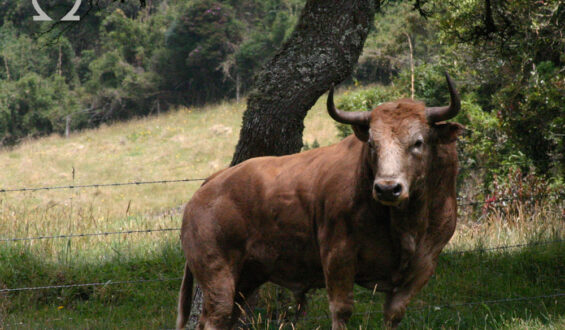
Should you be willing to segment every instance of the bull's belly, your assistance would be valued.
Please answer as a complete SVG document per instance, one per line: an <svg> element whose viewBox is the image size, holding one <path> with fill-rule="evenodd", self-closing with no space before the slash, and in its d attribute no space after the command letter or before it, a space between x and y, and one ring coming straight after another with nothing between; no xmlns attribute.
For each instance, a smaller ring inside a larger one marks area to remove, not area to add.
<svg viewBox="0 0 565 330"><path fill-rule="evenodd" d="M398 256L392 248L390 242L384 240L368 240L359 242L359 249L357 259L356 281L361 285L361 283L366 283L390 281L393 271L397 269L398 265Z"/></svg>
<svg viewBox="0 0 565 330"><path fill-rule="evenodd" d="M248 245L247 256L243 276L250 276L262 279L261 283L269 281L289 289L294 292L305 292L313 288L319 288L326 287L320 257L320 252L309 238L294 235L272 240L255 240ZM357 260L355 283L371 290L382 291L388 291L392 290L391 275L397 264L397 257L389 247L373 242L361 242Z"/></svg>
<svg viewBox="0 0 565 330"><path fill-rule="evenodd" d="M309 233L302 233L284 234L280 233L272 236L260 238L248 242L244 267L244 272L253 272L260 275L264 282L270 281L296 292L310 288L323 286L324 280L319 251L315 245L315 241Z"/></svg>

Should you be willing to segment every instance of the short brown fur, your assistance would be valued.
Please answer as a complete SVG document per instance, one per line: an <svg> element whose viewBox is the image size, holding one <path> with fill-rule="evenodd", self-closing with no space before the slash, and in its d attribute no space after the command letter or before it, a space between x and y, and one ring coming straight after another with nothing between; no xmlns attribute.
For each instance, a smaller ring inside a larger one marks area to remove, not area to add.
<svg viewBox="0 0 565 330"><path fill-rule="evenodd" d="M386 293L384 312L387 326L395 328L404 315L408 302L427 282L434 272L439 254L454 232L456 221L455 179L457 171L456 137L459 130L456 124L427 124L423 105L409 99L382 104L372 112L370 127L356 129L378 131L383 135L371 136L369 143L352 136L334 145L283 157L263 157L252 159L214 174L194 195L185 208L181 234L181 240L186 259L185 277L180 294L177 327L184 328L188 315L193 275L203 289L204 307L198 324L201 329L228 329L234 326L239 316L239 305L264 283L270 281L290 289L300 297L311 288L326 287L330 304L333 329L343 329L353 310L353 283ZM399 174L410 178L409 197L396 205L387 206L375 199L372 193L374 183L389 150L376 151L380 145L398 149L394 155L401 154ZM416 155L410 150L413 132L424 133L425 145ZM414 161L420 164L421 170L412 169Z"/></svg>

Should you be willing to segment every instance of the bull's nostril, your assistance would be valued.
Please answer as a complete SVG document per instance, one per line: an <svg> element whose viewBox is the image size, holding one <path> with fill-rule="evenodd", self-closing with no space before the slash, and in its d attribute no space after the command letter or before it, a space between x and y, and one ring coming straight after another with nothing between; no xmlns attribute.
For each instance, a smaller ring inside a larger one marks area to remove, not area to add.
<svg viewBox="0 0 565 330"><path fill-rule="evenodd" d="M402 186L400 184L396 184L393 189L393 195L396 197L400 196L400 195L402 191Z"/></svg>
<svg viewBox="0 0 565 330"><path fill-rule="evenodd" d="M378 199L384 201L390 201L390 202L398 200L402 193L403 189L402 184L394 182L388 181L377 183L374 184L374 191Z"/></svg>
<svg viewBox="0 0 565 330"><path fill-rule="evenodd" d="M375 184L374 187L376 193L380 194L384 191L383 190L379 184Z"/></svg>

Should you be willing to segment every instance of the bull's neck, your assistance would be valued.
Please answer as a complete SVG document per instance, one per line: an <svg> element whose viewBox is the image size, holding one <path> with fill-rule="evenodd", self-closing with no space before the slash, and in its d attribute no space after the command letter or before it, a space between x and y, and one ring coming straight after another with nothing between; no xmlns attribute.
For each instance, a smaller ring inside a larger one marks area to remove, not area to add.
<svg viewBox="0 0 565 330"><path fill-rule="evenodd" d="M357 140L357 142L361 145L358 152L358 160L357 162L358 166L355 172L355 175L357 191L356 192L357 198L373 200L372 195L372 188L374 180L374 175L372 167L369 160L369 148L368 144Z"/></svg>

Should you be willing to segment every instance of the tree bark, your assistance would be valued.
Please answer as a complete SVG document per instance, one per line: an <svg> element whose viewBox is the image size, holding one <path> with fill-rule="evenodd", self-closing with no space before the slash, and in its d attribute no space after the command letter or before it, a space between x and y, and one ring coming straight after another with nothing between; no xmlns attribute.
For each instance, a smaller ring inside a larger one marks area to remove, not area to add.
<svg viewBox="0 0 565 330"><path fill-rule="evenodd" d="M238 143L232 161L232 166L253 157L269 155L283 155L299 152L302 146L303 121L308 111L320 96L327 91L332 83L339 83L349 76L361 53L364 43L374 19L374 14L380 4L380 0L308 0L305 6L298 23L289 39L258 76L254 89L249 96Z"/></svg>

